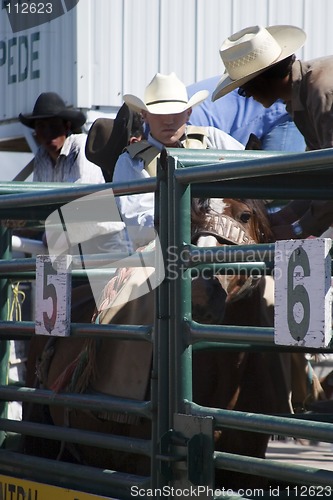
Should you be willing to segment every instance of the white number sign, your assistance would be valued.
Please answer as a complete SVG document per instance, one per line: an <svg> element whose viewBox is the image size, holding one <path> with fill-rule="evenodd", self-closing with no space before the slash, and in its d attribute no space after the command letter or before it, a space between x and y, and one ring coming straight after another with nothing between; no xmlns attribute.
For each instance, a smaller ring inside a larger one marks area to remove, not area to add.
<svg viewBox="0 0 333 500"><path fill-rule="evenodd" d="M331 259L330 252L332 244L332 239L314 238L315 239L278 241L275 246L275 262L274 266L275 288L275 343L281 345L300 346L316 348L328 347L331 339L332 321Z"/></svg>
<svg viewBox="0 0 333 500"><path fill-rule="evenodd" d="M42 335L68 336L70 334L71 294L71 274L69 268L71 261L71 256L67 255L55 258L45 255L36 256L36 298L35 321L35 333Z"/></svg>

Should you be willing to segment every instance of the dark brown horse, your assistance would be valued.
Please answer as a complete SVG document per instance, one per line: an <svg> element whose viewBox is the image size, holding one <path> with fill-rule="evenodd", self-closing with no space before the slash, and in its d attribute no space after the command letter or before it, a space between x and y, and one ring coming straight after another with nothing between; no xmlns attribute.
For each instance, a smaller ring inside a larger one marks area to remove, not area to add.
<svg viewBox="0 0 333 500"><path fill-rule="evenodd" d="M149 399L149 392L152 349L150 343L122 341L103 338L99 341L66 338L57 340L48 372L44 374L44 386L56 390L67 390L92 391L141 400ZM205 350L193 352L193 401L205 406L273 414L289 411L289 396L282 367L280 356L261 352L250 352ZM265 280L258 280L245 287L248 293L243 293L246 277L236 277L221 288L216 278L209 281L196 280L192 295L194 319L204 323L242 324L252 326L263 326L269 323L269 312L261 315L266 306L264 289L267 284ZM271 239L267 217L262 203L248 200L224 200L222 218L218 202L211 204L199 199L193 210L193 233L196 239L215 236L222 245L225 235L221 227L229 227L227 238L230 242L230 234L239 234L235 243L246 242L263 242ZM147 325L154 322L154 293L146 294L132 301L131 294L144 284L142 269L136 269L127 277L126 286L117 287L114 281L109 289L114 295L108 307L99 312L98 319L101 324ZM150 422L141 418L139 423L118 415L110 415L76 411L65 412L60 408L52 407L51 412L53 423L62 426L65 420L70 426L103 432L146 438L150 437ZM134 455L79 446L77 455L85 463L136 474L149 474L149 461ZM250 456L264 457L269 437L262 434L227 430L216 434L216 449ZM261 479L236 473L216 471L216 485L235 488L244 487L261 487ZM68 366L75 369L80 366L81 372L76 371L75 378L78 382L74 388ZM82 351L89 361L82 369L81 356ZM230 221L237 221L233 228L228 225Z"/></svg>
<svg viewBox="0 0 333 500"><path fill-rule="evenodd" d="M289 412L287 389L283 381L283 375L279 355L265 352L243 352L235 350L227 351L213 349L196 351L193 355L193 400L200 405L266 414ZM227 292L226 305L223 324L247 326L272 326L272 311L263 303L264 289L267 278L253 278L242 275L230 276L219 276L220 281ZM225 224L230 226L228 234L231 241L224 241L216 238L217 245L228 243L262 243L274 241L264 203L257 200L223 199L225 206L223 213L226 219ZM261 458L265 457L269 436L262 434L229 429L215 433L217 450ZM214 244L211 229L221 220L217 216L218 208L214 210L214 203L209 211L210 217L204 216L207 209L205 200L197 200L192 219L193 223L193 233L198 245L209 246ZM217 486L238 489L240 485L250 488L266 486L266 480L258 477L231 472L216 470L215 478ZM236 222L246 229L243 233L234 228L232 221ZM217 207L222 202L217 199Z"/></svg>
<svg viewBox="0 0 333 500"><path fill-rule="evenodd" d="M209 406L248 412L271 414L287 413L306 410L306 401L318 400L325 397L317 377L311 378L311 369L303 353L282 353L262 351L248 352L212 350L203 350L194 352L193 375L193 401L205 406L209 401ZM270 276L255 279L238 276L230 278L224 276L219 278L227 293L223 325L229 325L269 327L274 326L274 283ZM274 241L265 207L262 202L255 200L224 200L226 207L223 213L245 226L256 243L265 243ZM270 436L263 434L229 429L216 435L216 449L227 452L264 458ZM250 488L267 487L267 479L236 473L216 470L216 484L237 489L240 484ZM197 242L205 246L215 243L210 238L211 227L201 230L204 225L202 218L209 226L209 217L204 216L206 210L205 201L197 200L192 220ZM234 239L241 239L242 244L244 238L236 231ZM217 245L225 243L216 238ZM212 379L217 382L211 384Z"/></svg>

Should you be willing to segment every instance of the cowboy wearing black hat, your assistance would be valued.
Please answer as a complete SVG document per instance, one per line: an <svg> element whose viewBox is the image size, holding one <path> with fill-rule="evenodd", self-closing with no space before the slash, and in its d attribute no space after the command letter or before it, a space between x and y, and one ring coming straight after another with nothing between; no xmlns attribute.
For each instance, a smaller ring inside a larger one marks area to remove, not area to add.
<svg viewBox="0 0 333 500"><path fill-rule="evenodd" d="M33 181L50 182L74 182L92 184L104 183L104 178L100 168L86 159L85 152L86 134L74 134L73 131L80 129L87 119L80 110L66 106L62 98L54 92L44 92L38 97L31 114L20 114L19 119L24 125L34 129L39 148L34 159L34 168Z"/></svg>

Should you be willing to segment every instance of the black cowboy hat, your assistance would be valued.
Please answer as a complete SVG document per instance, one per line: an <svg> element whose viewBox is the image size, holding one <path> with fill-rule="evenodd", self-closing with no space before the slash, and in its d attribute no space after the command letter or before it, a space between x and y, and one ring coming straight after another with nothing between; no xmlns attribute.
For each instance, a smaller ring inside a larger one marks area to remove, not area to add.
<svg viewBox="0 0 333 500"><path fill-rule="evenodd" d="M116 161L123 150L128 144L131 132L133 119L133 112L124 103L119 110L114 120L109 118L98 118L92 125L88 133L85 150L87 159L102 168L108 175L111 181Z"/></svg>
<svg viewBox="0 0 333 500"><path fill-rule="evenodd" d="M66 121L70 121L72 130L80 128L85 123L86 119L85 115L80 110L70 107L66 107L65 103L57 93L51 92L44 92L38 97L34 106L32 114L27 115L19 114L19 120L25 125L31 128L35 128L35 120L58 117Z"/></svg>

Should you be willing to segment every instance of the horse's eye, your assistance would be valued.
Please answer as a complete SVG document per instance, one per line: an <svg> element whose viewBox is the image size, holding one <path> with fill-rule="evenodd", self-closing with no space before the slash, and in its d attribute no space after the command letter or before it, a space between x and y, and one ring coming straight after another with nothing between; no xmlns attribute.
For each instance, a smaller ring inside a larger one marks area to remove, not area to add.
<svg viewBox="0 0 333 500"><path fill-rule="evenodd" d="M251 213L249 212L243 212L240 218L241 222L245 223L249 222L249 221L251 217Z"/></svg>

